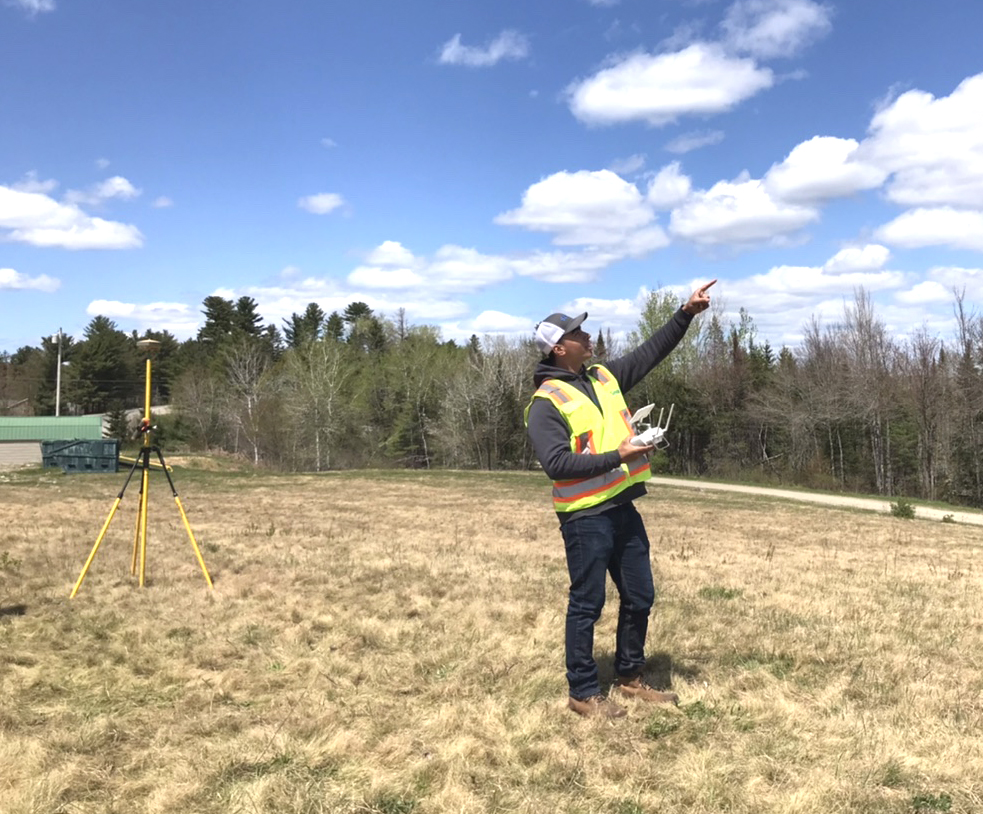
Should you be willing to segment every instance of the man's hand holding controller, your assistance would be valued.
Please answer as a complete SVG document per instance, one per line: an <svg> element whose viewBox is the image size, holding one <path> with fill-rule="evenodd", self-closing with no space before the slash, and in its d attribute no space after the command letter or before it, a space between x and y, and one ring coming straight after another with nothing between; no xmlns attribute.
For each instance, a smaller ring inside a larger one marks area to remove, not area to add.
<svg viewBox="0 0 983 814"><path fill-rule="evenodd" d="M660 427L650 427L639 434L630 438L630 443L636 447L656 447L663 438L665 430Z"/></svg>
<svg viewBox="0 0 983 814"><path fill-rule="evenodd" d="M618 451L622 462L628 462L653 451L655 447L652 444L640 446L635 443L643 436L627 436L618 447Z"/></svg>

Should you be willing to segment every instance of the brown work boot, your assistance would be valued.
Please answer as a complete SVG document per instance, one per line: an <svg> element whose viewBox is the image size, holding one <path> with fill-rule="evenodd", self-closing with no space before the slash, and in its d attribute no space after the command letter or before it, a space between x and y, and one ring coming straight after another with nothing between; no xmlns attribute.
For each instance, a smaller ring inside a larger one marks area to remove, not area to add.
<svg viewBox="0 0 983 814"><path fill-rule="evenodd" d="M623 696L652 703L678 705L678 697L677 693L660 691L653 688L639 675L618 677L615 682L615 686Z"/></svg>
<svg viewBox="0 0 983 814"><path fill-rule="evenodd" d="M626 716L626 710L601 694L597 694L589 698L581 700L571 696L568 702L569 708L580 715L587 717L600 717L612 719Z"/></svg>

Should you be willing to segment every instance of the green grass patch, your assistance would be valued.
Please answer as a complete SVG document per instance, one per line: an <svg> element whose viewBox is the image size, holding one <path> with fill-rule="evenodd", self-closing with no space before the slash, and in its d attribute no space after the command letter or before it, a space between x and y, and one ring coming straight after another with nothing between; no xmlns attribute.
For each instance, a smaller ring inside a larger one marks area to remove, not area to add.
<svg viewBox="0 0 983 814"><path fill-rule="evenodd" d="M725 601L740 598L743 594L743 590L721 586L704 586L698 590L697 595L703 599L713 601Z"/></svg>

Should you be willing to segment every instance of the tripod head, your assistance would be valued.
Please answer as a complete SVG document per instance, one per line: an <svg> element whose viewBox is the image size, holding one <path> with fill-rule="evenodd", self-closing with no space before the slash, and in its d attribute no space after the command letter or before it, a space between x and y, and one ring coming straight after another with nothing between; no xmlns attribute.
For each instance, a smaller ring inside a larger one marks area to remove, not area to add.
<svg viewBox="0 0 983 814"><path fill-rule="evenodd" d="M157 430L157 426L151 424L149 418L142 418L137 429L137 436L149 435L152 432Z"/></svg>

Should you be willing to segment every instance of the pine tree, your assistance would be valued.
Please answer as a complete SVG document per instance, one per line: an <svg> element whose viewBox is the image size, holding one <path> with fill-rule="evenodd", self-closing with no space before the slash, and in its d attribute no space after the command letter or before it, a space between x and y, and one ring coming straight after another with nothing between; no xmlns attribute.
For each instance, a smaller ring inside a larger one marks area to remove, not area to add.
<svg viewBox="0 0 983 814"><path fill-rule="evenodd" d="M138 360L135 345L127 335L117 329L115 323L103 316L96 316L84 330L84 339L78 346L74 353L68 376L68 394L71 400L82 413L95 413L106 412L115 403L139 404L142 390L140 378L137 374Z"/></svg>
<svg viewBox="0 0 983 814"><path fill-rule="evenodd" d="M326 316L324 312L317 303L313 302L308 304L304 313L300 315L293 313L290 318L284 321L284 337L288 347L297 348L320 338L325 328Z"/></svg>
<svg viewBox="0 0 983 814"><path fill-rule="evenodd" d="M213 352L227 339L231 336L236 325L236 309L232 301L216 295L207 296L203 301L205 321L197 336L200 341L209 341L214 343Z"/></svg>
<svg viewBox="0 0 983 814"><path fill-rule="evenodd" d="M348 326L353 326L361 319L373 316L373 310L364 302L351 302L345 309L342 315L343 320Z"/></svg>
<svg viewBox="0 0 983 814"><path fill-rule="evenodd" d="M141 337L137 337L136 330L132 334L132 340L134 344L141 339L151 339L160 343L159 348L152 358L152 401L156 404L164 404L169 403L173 385L180 371L180 345L175 336L166 330L158 331L147 329Z"/></svg>
<svg viewBox="0 0 983 814"><path fill-rule="evenodd" d="M343 318L335 310L327 319L323 331L323 336L336 341L341 341L344 336L345 324Z"/></svg>
<svg viewBox="0 0 983 814"><path fill-rule="evenodd" d="M252 337L260 337L263 331L262 319L258 312L258 303L254 298L247 296L242 296L235 302L233 323L234 329Z"/></svg>
<svg viewBox="0 0 983 814"><path fill-rule="evenodd" d="M607 355L607 350L603 332L602 330L598 332L595 342L594 340L594 353L593 357L595 361L601 362L605 360Z"/></svg>

